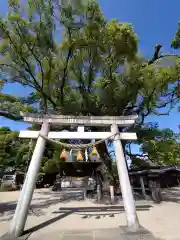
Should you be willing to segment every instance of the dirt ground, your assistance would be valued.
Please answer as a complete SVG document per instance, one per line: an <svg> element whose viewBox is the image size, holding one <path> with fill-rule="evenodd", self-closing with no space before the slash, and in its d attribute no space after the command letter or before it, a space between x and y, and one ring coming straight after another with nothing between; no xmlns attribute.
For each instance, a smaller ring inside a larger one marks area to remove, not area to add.
<svg viewBox="0 0 180 240"><path fill-rule="evenodd" d="M126 225L126 217L121 203L112 207L111 206L96 204L89 200L84 201L78 194L72 197L72 193L65 194L53 192L48 189L37 189L34 194L26 225L26 230L29 230L33 232L32 237L38 238L43 235L51 233L55 231L78 230L113 228ZM179 219L180 215L180 187L163 191L164 201L158 205L153 204L151 201L136 201L138 219L141 225L152 233L156 237L163 240L180 240L180 223ZM8 232L9 226L15 210L18 198L20 193L18 192L0 192L0 236Z"/></svg>

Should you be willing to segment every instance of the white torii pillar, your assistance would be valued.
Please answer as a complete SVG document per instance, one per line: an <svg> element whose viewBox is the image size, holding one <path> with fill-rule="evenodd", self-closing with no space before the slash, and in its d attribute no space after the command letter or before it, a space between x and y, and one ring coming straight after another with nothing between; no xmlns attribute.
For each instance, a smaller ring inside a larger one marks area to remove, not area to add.
<svg viewBox="0 0 180 240"><path fill-rule="evenodd" d="M122 145L120 137L119 130L117 124L113 124L111 127L111 130L112 134L116 134L114 138L114 143L116 159L117 167L119 178L120 185L123 199L123 202L126 214L127 222L128 227L129 231L134 232L138 230L139 228L139 222L137 217L135 203L129 178L128 171Z"/></svg>
<svg viewBox="0 0 180 240"><path fill-rule="evenodd" d="M20 196L12 222L9 233L12 236L18 237L22 235L24 229L28 214L29 208L32 198L36 183L38 174L40 167L41 159L43 155L46 141L41 137L39 136L35 147L26 177ZM46 136L48 136L49 130L49 124L48 122L44 122L41 129L41 133Z"/></svg>

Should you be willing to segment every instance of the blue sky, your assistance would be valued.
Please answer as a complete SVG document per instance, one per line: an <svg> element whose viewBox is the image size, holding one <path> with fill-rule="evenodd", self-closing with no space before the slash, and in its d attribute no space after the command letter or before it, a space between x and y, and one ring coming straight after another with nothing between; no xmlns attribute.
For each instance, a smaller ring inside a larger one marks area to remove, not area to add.
<svg viewBox="0 0 180 240"><path fill-rule="evenodd" d="M139 44L141 53L146 57L150 57L152 55L154 46L155 44L159 43L163 45L162 52L174 52L170 48L170 44L173 37L175 33L177 28L177 24L180 19L180 1L176 0L171 1L167 0L149 0L151 1L139 0L99 0L100 5L102 10L107 18L107 19L116 18L123 22L128 22L132 24L136 32L139 37ZM149 117L147 121L154 121L158 122L160 127L164 128L168 127L172 129L177 132L179 131L178 126L180 123L179 116L175 108L169 116L155 117ZM19 123L0 118L0 126L5 125L10 127L15 130L25 129L27 125L23 123ZM27 93L28 89L21 89L17 86L15 87L5 86L5 92L13 94L19 94L23 95ZM4 16L7 12L7 0L3 0L3 5L2 3L0 11Z"/></svg>

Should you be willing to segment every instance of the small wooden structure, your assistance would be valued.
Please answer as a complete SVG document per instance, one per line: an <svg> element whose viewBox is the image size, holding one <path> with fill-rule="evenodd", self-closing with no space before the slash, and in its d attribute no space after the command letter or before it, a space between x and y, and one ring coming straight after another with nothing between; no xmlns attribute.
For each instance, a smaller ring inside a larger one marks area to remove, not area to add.
<svg viewBox="0 0 180 240"><path fill-rule="evenodd" d="M163 200L161 194L161 188L165 188L170 187L177 186L179 185L180 171L180 166L178 165L168 165L164 166L161 165L157 166L152 166L140 168L136 168L129 170L129 173L131 184L134 190L134 192L141 193L143 197L147 199L148 196L152 196L151 197L154 201L158 203L162 201Z"/></svg>

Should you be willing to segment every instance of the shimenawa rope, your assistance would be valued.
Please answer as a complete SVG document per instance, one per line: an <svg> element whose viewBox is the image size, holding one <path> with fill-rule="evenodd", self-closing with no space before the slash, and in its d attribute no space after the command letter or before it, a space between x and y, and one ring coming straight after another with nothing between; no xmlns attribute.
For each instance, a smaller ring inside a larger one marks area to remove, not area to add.
<svg viewBox="0 0 180 240"><path fill-rule="evenodd" d="M70 149L82 149L95 146L111 138L116 136L116 135L120 133L111 134L113 135L107 137L107 138L99 140L95 142L86 144L68 144L60 141L56 141L47 137L40 133L39 136L41 137L50 143L53 144L57 145L62 146L65 148Z"/></svg>

